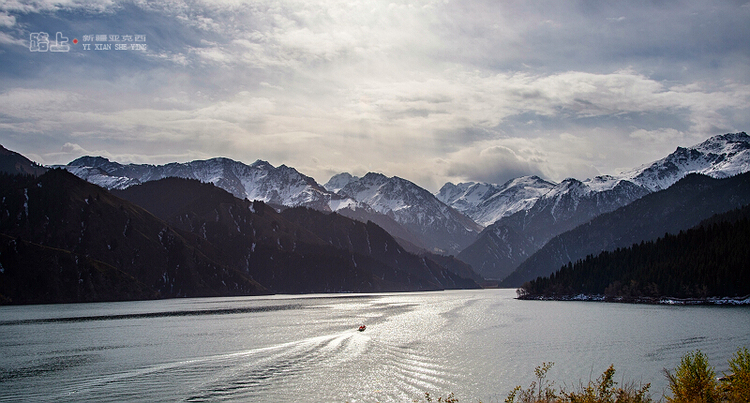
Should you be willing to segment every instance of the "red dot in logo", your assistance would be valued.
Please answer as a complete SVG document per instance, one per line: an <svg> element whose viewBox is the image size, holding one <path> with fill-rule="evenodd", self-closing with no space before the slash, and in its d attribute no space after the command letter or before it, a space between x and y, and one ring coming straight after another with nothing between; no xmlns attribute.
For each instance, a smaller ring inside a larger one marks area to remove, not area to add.
<svg viewBox="0 0 750 403"><path fill-rule="evenodd" d="M77 44L78 42L78 40L77 39L73 39L73 44Z"/></svg>

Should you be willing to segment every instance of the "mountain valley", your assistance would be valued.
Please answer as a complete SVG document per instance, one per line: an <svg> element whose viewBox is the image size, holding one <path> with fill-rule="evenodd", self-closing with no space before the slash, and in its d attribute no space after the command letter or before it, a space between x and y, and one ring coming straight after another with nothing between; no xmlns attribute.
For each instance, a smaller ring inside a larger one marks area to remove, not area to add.
<svg viewBox="0 0 750 403"><path fill-rule="evenodd" d="M501 185L471 182L445 185L435 194L406 179L370 172L361 177L345 173L335 175L324 185L286 165L276 167L260 159L249 165L223 157L163 165L121 164L102 157L84 156L64 165L43 167L12 151L0 149L0 168L4 171L0 252L0 293L6 303L135 299L185 296L358 291L391 291L472 288L489 279L509 288L551 273L571 261L690 228L709 216L743 206L749 203L746 172L750 171L750 136L743 132L714 136L693 147L679 147L665 158L616 175L606 175L584 180L569 178L557 184L535 176L518 177ZM18 284L38 284L35 292L23 297ZM43 266L60 267L55 273L44 270Z"/></svg>

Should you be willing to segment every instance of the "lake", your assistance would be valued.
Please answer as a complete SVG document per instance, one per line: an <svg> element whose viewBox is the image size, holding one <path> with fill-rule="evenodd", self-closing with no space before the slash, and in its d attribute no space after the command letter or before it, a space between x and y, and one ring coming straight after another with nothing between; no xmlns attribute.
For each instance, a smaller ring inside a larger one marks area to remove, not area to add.
<svg viewBox="0 0 750 403"><path fill-rule="evenodd" d="M0 307L0 401L95 402L158 401L193 402L234 401L282 402L410 402L426 393L445 396L451 391L463 402L501 402L515 385L527 386L534 378L534 368L545 362L555 362L548 377L559 385L572 387L598 377L612 363L616 368L615 380L652 382L652 395L659 398L667 387L662 368L674 368L686 352L701 349L719 373L728 369L727 361L741 345L750 347L750 307L633 305L593 302L517 301L513 289L411 293L286 295L131 302ZM368 327L363 333L356 330L360 323Z"/></svg>

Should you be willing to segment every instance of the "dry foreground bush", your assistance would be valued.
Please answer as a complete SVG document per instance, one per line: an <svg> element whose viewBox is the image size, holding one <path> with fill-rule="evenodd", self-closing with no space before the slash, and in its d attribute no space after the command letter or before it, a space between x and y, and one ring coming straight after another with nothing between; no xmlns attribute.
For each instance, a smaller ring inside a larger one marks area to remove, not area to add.
<svg viewBox="0 0 750 403"><path fill-rule="evenodd" d="M682 358L679 366L672 371L664 370L669 383L668 387L671 394L657 400L671 403L750 403L750 351L745 347L739 349L729 361L730 372L718 378L705 355L700 350L688 353ZM535 380L525 389L519 386L512 390L506 398L504 403L650 403L654 402L649 392L650 384L627 383L621 387L614 380L615 369L612 365L595 381L591 381L586 385L582 384L575 390L569 391L562 388L558 389L547 378L547 373L554 363L544 363L535 369ZM451 393L446 397L433 397L427 392L423 400L427 402L458 403L458 399Z"/></svg>

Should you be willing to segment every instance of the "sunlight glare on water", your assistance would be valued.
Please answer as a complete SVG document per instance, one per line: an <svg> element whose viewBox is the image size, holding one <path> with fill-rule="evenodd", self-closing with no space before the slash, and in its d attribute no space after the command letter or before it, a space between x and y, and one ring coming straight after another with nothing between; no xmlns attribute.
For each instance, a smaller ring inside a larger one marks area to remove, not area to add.
<svg viewBox="0 0 750 403"><path fill-rule="evenodd" d="M666 384L661 369L675 367L684 353L699 349L707 354L719 373L727 368L726 361L740 346L750 346L750 310L746 307L682 307L573 302L517 301L513 290L476 290L420 293L352 294L191 299L123 303L0 307L0 401L56 401L71 402L184 401L410 402L430 392L434 397L452 392L462 401L500 402L515 385L527 386L533 379L533 368L545 362L556 362L548 376L559 385L573 386L597 377L611 364L615 365L617 379L652 382L652 395L660 398ZM365 332L356 331L360 323L368 326Z"/></svg>

